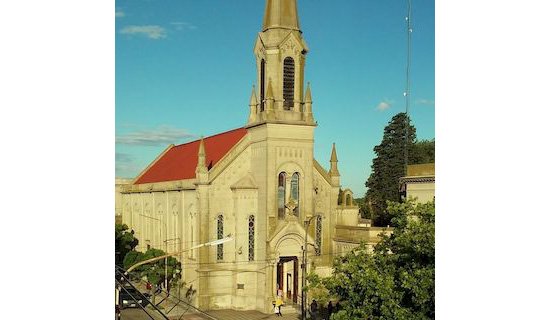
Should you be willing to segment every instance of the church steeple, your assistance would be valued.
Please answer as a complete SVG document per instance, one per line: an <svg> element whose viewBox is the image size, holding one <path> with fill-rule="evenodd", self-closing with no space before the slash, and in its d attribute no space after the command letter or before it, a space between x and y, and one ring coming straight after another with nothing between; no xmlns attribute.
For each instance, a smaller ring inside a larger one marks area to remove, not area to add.
<svg viewBox="0 0 550 320"><path fill-rule="evenodd" d="M263 21L262 30L259 34L254 48L257 64L259 106L255 117L249 117L248 126L254 126L265 122L304 125L316 125L311 112L311 101L304 101L304 85L306 54L309 50L300 29L297 6L297 0L266 0L266 4Z"/></svg>
<svg viewBox="0 0 550 320"><path fill-rule="evenodd" d="M300 30L299 19L298 20L297 7L296 0L267 0L264 15L262 31L274 28L280 28L294 30Z"/></svg>

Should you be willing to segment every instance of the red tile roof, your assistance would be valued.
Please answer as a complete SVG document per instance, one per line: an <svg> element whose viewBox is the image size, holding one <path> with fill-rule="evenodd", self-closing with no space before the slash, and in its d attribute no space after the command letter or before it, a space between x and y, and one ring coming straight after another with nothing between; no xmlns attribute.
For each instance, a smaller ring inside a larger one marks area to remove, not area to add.
<svg viewBox="0 0 550 320"><path fill-rule="evenodd" d="M141 184L177 180L190 179L195 177L195 171L198 160L198 152L200 140L195 141L175 146L169 149L155 162L136 180L134 184ZM206 157L206 163L209 170L212 167L238 142L246 135L247 131L245 128L240 128L229 131L205 138L204 137Z"/></svg>

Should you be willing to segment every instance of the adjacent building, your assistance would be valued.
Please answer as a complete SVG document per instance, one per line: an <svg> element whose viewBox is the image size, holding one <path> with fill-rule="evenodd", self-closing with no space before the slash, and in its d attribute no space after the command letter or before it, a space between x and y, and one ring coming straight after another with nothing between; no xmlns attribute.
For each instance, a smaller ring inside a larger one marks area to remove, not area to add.
<svg viewBox="0 0 550 320"><path fill-rule="evenodd" d="M426 164L407 165L407 175L400 179L400 190L403 197L416 199L419 202L423 203L435 200L435 163L424 163Z"/></svg>

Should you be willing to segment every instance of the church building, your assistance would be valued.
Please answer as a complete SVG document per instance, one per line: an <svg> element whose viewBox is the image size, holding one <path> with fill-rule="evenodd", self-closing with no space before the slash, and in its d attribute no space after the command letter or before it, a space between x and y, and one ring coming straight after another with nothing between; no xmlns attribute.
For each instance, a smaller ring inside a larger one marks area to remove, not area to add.
<svg viewBox="0 0 550 320"><path fill-rule="evenodd" d="M333 257L346 252L363 241L373 245L382 229L360 224L358 210L351 191L341 186L336 147L333 143L330 163L320 164L314 159L314 133L316 128L311 87L305 85L306 61L309 50L300 27L296 0L267 0L262 25L253 49L257 70L257 86L253 87L248 108L242 108L248 112L245 126L187 143L169 146L129 184L123 185L121 193L122 221L132 228L140 242L138 250L145 251L149 247L183 253L177 257L183 266L183 280L197 290L193 303L203 310L224 309L271 311L275 295L282 291L286 304L300 303L303 256L307 254L307 268L322 274L330 274ZM234 240L221 244L189 250L195 246L229 236Z"/></svg>

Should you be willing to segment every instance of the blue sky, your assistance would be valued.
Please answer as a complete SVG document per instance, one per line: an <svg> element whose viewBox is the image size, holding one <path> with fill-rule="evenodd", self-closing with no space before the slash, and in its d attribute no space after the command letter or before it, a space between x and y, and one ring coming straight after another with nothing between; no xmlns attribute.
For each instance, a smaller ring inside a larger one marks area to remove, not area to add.
<svg viewBox="0 0 550 320"><path fill-rule="evenodd" d="M116 177L134 177L171 143L177 144L243 126L248 118L248 103L252 86L256 80L255 60L252 51L255 39L261 27L265 0L116 0L116 106L115 110L116 136ZM305 80L311 82L314 115L318 123L315 134L315 158L328 169L332 142L336 142L343 187L350 187L359 198L367 191L364 184L371 171L374 146L380 143L384 128L393 115L406 109L404 97L406 61L406 0L298 0L298 8L303 35L310 49L307 58ZM411 117L419 139L435 138L434 43L434 0L413 1L413 17L411 83Z"/></svg>

